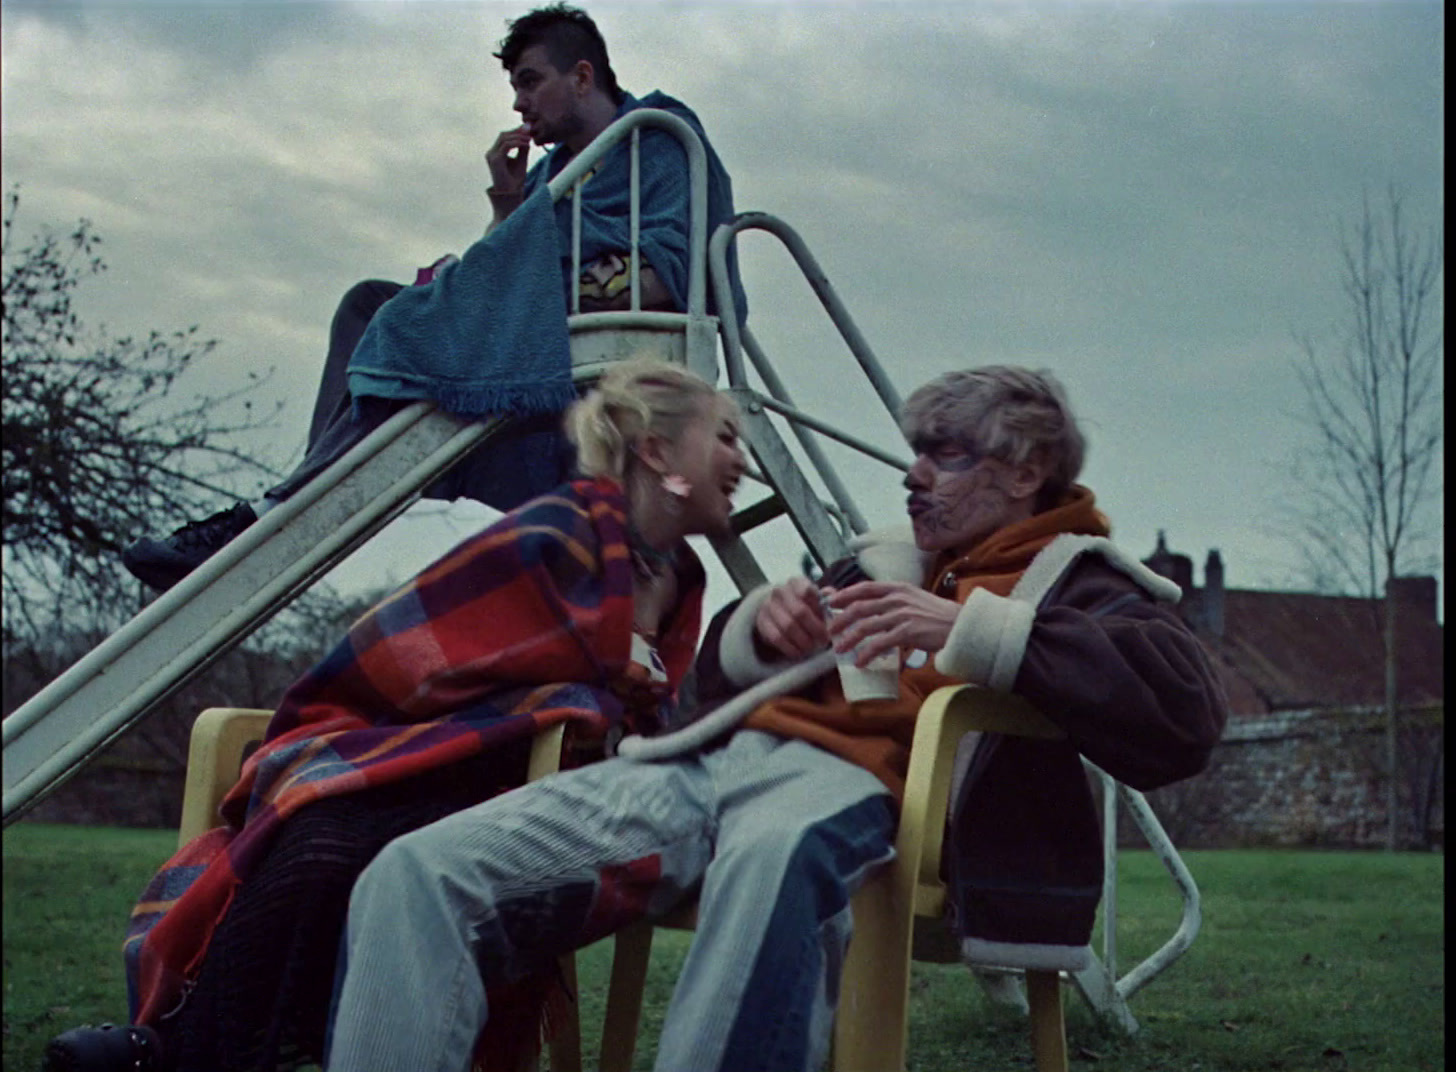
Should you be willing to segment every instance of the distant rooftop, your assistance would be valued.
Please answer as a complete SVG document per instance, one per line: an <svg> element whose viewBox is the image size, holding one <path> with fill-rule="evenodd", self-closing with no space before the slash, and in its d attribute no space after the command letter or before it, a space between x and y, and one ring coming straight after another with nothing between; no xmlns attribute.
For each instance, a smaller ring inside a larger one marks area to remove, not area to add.
<svg viewBox="0 0 1456 1072"><path fill-rule="evenodd" d="M1233 714L1245 717L1283 710L1382 704L1384 700L1383 601L1310 593L1224 589L1222 563L1217 551L1210 552L1204 587L1193 587L1191 558L1169 552L1160 533L1158 548L1145 564L1184 587L1180 612L1191 625L1220 670ZM1398 693L1402 706L1438 703L1444 699L1443 626L1436 621L1436 580L1432 577L1396 578L1399 606L1397 621Z"/></svg>

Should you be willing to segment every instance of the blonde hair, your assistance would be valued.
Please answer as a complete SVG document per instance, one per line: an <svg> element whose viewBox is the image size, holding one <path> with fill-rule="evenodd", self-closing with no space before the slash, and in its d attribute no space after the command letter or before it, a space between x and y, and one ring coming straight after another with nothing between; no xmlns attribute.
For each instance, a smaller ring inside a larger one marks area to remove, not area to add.
<svg viewBox="0 0 1456 1072"><path fill-rule="evenodd" d="M577 467L585 477L607 476L624 483L632 457L632 447L645 435L658 435L675 442L691 422L710 411L713 405L732 405L727 396L720 395L712 385L682 367L654 358L633 358L610 367L588 394L571 406L565 418L566 435L577 448Z"/></svg>
<svg viewBox="0 0 1456 1072"><path fill-rule="evenodd" d="M1034 457L1048 465L1046 483L1039 498L1045 503L1054 502L1075 483L1084 462L1086 444L1060 382L1048 371L1009 366L987 366L946 373L917 389L905 402L900 417L901 431L913 448L919 443L938 440L953 442L1002 461L1017 465Z"/></svg>

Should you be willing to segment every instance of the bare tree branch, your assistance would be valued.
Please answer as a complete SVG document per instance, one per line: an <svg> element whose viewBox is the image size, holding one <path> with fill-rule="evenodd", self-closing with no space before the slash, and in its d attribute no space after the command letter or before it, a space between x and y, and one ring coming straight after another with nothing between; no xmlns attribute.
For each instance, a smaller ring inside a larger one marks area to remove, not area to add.
<svg viewBox="0 0 1456 1072"><path fill-rule="evenodd" d="M1400 193L1392 187L1378 209L1365 197L1358 221L1340 234L1341 291L1346 299L1347 319L1323 345L1310 336L1298 336L1295 369L1306 398L1304 420L1313 435L1304 449L1293 528L1302 547L1312 532L1334 524L1341 530L1323 542L1347 541L1359 550L1360 570L1350 569L1356 555L1340 554L1337 571L1353 591L1374 598L1382 593L1387 577L1398 575L1408 556L1422 557L1434 533L1420 524L1439 496L1435 478L1443 441L1442 400L1443 333L1439 316L1443 250L1439 228L1412 228Z"/></svg>
<svg viewBox="0 0 1456 1072"><path fill-rule="evenodd" d="M0 410L3 498L5 640L32 645L82 626L108 632L138 609L138 590L116 560L117 551L161 516L191 516L212 511L219 496L234 497L239 479L273 475L244 451L238 437L271 425L278 410L256 413L251 396L267 377L256 377L218 394L181 398L188 373L213 352L216 342L200 338L196 326L169 333L153 331L145 338L103 338L86 328L72 301L81 282L106 270L91 223L83 219L64 236L47 230L22 247L13 240L20 193L14 188L6 192L3 230L3 406Z"/></svg>

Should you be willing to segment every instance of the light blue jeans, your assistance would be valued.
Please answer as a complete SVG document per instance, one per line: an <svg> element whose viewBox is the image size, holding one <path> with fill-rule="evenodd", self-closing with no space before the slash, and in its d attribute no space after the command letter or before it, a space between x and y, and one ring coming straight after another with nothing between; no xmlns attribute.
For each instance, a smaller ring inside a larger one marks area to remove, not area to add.
<svg viewBox="0 0 1456 1072"><path fill-rule="evenodd" d="M826 1058L841 969L851 932L849 901L870 870L892 858L895 818L889 794L873 774L805 743L742 730L724 748L655 765L616 759L542 779L392 841L363 873L351 898L327 1067L341 1071L465 1072L488 1012L485 985L548 968L555 956L596 940L632 921L666 912L701 883L698 926L666 1015L655 1067L663 1072L786 1072L817 1069Z"/></svg>

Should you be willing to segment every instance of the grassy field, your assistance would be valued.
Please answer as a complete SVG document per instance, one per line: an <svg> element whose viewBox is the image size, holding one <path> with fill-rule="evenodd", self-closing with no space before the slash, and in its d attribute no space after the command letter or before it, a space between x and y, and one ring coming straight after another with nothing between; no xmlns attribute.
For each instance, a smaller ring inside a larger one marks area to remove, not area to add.
<svg viewBox="0 0 1456 1072"><path fill-rule="evenodd" d="M1204 931L1187 955L1135 997L1131 1006L1143 1029L1131 1039L1106 1034L1074 995L1068 997L1068 1029L1073 1068L1087 1072L1212 1072L1219 1070L1422 1072L1445 1068L1444 1001L1443 857L1439 856L1265 851L1187 853L1204 898ZM35 1070L46 1038L75 1024L126 1018L119 952L122 927L133 899L175 842L169 833L20 823L4 833L4 1068ZM1030 1068L1023 1020L987 1004L966 970L955 966L916 965L909 1067L913 1072L958 1072ZM1127 852L1119 865L1119 958L1123 972L1172 934L1180 910L1175 892L1150 853ZM690 935L658 932L636 1067L650 1069L657 1028ZM584 951L580 961L587 1054L593 1054L611 948L605 944Z"/></svg>

